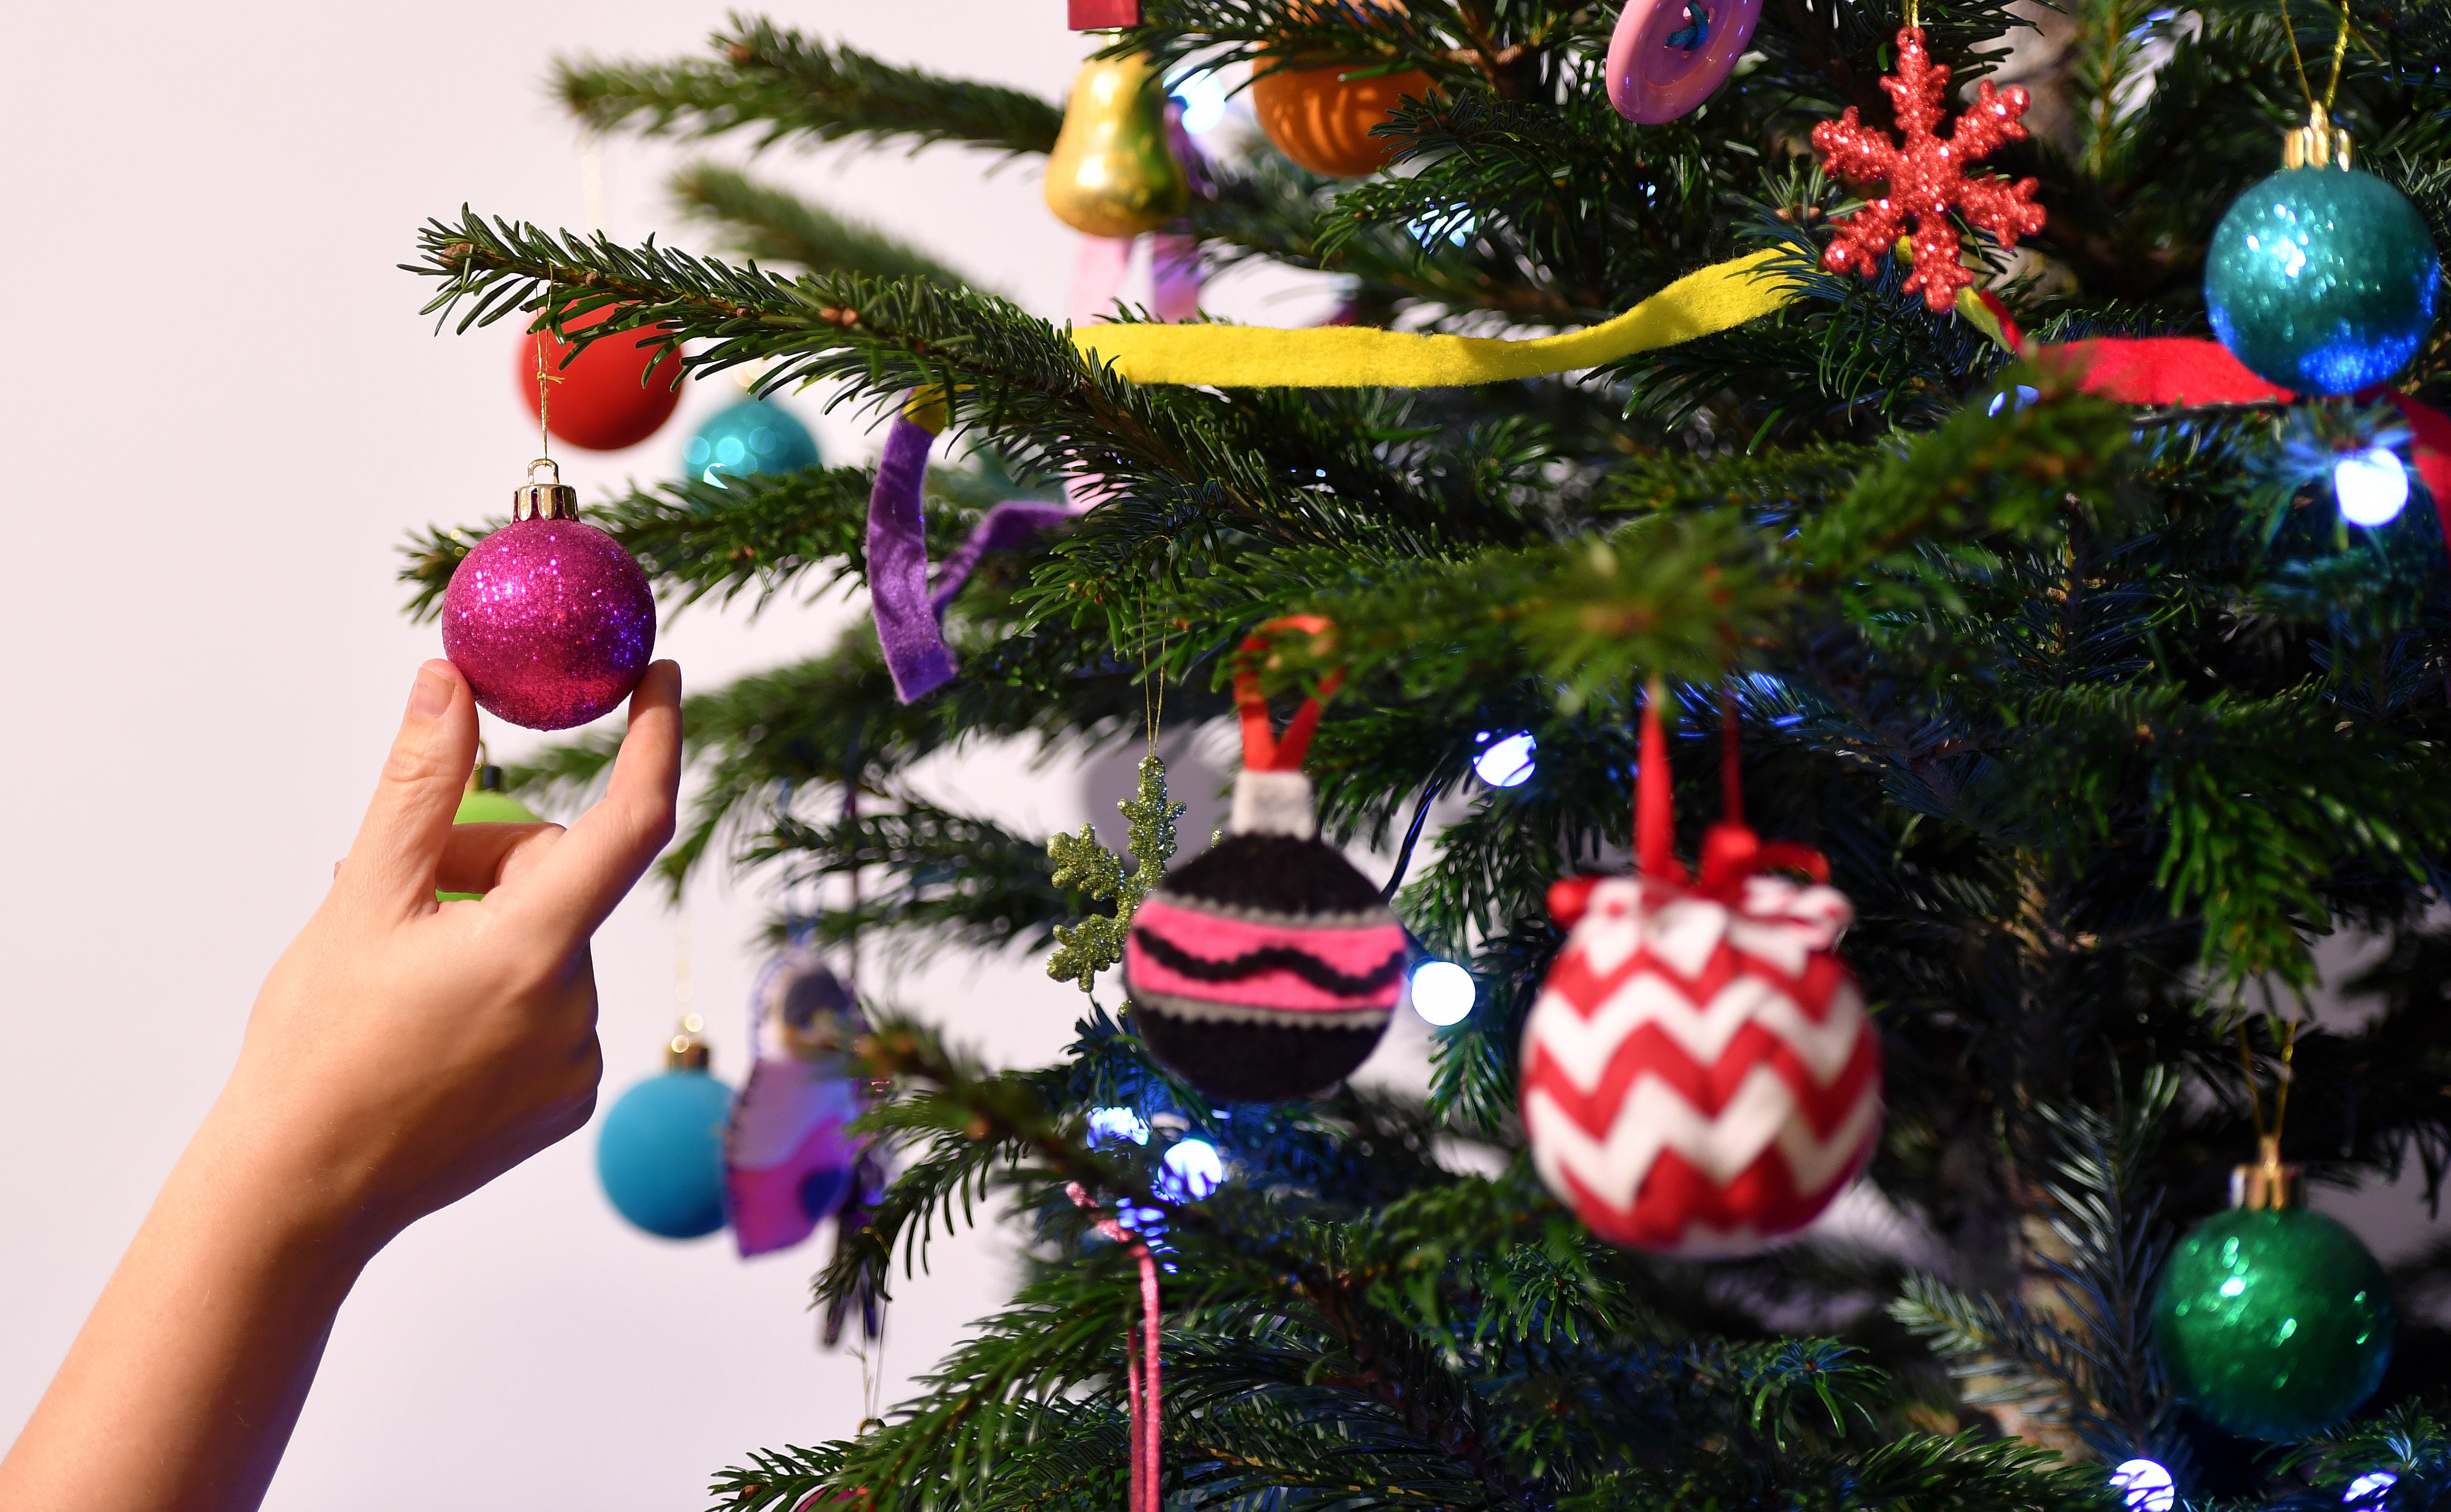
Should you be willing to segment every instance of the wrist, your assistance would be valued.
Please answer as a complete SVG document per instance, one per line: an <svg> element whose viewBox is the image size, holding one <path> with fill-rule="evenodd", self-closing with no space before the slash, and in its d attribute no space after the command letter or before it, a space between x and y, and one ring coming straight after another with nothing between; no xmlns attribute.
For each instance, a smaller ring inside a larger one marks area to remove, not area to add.
<svg viewBox="0 0 2451 1512"><path fill-rule="evenodd" d="M263 1115L242 1096L236 1080L209 1112L164 1189L161 1201L186 1208L298 1283L332 1280L343 1293L360 1270L399 1230L380 1214L363 1162L354 1165L331 1148Z"/></svg>

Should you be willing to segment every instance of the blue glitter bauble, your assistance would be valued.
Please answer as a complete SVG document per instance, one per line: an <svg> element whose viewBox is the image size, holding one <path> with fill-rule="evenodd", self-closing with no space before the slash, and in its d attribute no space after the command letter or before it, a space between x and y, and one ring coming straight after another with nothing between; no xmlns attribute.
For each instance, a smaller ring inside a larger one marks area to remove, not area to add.
<svg viewBox="0 0 2451 1512"><path fill-rule="evenodd" d="M2392 1354L2397 1319L2382 1269L2357 1238L2336 1221L2306 1209L2263 1210L2238 1208L2210 1217L2182 1239L2166 1264L2154 1315L2153 1339L2175 1389L2201 1415L2231 1434L2278 1442L2293 1442L2327 1430L2351 1414L2380 1384Z"/></svg>
<svg viewBox="0 0 2451 1512"><path fill-rule="evenodd" d="M598 1169L605 1194L624 1219L650 1233L673 1239L695 1239L720 1229L725 1222L723 1150L732 1090L704 1070L676 1068L635 1085L605 1114L598 1140Z"/></svg>
<svg viewBox="0 0 2451 1512"><path fill-rule="evenodd" d="M701 481L717 482L720 475L747 476L792 472L820 464L818 445L809 429L777 403L752 398L727 407L709 419L687 444L684 460L687 476Z"/></svg>
<svg viewBox="0 0 2451 1512"><path fill-rule="evenodd" d="M2208 250L2205 292L2212 324L2221 341L2247 368L2267 381L2297 393L2344 394L2386 382L2407 365L2429 332L2441 266L2425 223L2410 202L2382 180L2357 169L2307 167L2275 173L2237 199L2219 225Z"/></svg>

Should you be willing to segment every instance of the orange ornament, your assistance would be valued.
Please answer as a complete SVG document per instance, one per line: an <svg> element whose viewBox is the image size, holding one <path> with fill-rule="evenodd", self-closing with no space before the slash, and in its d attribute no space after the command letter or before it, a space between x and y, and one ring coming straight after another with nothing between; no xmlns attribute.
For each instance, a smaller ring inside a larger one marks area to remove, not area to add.
<svg viewBox="0 0 2451 1512"><path fill-rule="evenodd" d="M1371 128L1384 122L1402 96L1426 97L1433 88L1430 78L1419 70L1353 78L1345 77L1353 65L1303 69L1269 69L1270 58L1261 55L1250 89L1256 116L1267 138L1289 158L1311 172L1330 177L1362 177L1384 167L1397 149L1394 141L1370 136ZM1380 9L1402 13L1401 0L1372 0Z"/></svg>

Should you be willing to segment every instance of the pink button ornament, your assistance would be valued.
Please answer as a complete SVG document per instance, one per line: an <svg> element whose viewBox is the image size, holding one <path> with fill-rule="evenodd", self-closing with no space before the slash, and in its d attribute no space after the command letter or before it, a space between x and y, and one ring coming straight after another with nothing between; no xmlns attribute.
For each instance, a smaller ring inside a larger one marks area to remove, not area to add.
<svg viewBox="0 0 2451 1512"><path fill-rule="evenodd" d="M1759 17L1760 0L1627 0L1615 29L1606 60L1605 78L1609 99L1618 112L1638 125L1661 125L1682 117L1702 104L1724 81L1748 44Z"/></svg>

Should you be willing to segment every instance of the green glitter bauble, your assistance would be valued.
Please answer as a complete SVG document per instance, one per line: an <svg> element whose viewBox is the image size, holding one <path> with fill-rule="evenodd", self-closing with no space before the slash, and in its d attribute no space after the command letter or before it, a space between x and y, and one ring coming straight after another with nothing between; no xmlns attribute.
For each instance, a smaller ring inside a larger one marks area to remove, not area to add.
<svg viewBox="0 0 2451 1512"><path fill-rule="evenodd" d="M2272 1441L2295 1441L2324 1431L2344 1419L2378 1387L2391 1356L2397 1319L2381 1267L2354 1235L2327 1216L2303 1209L2268 1210L2239 1208L2207 1219L2179 1242L2165 1268L2154 1317L2154 1340L2175 1388L2201 1415L2231 1434Z"/></svg>
<svg viewBox="0 0 2451 1512"><path fill-rule="evenodd" d="M2301 394L2344 394L2386 382L2409 364L2431 327L2439 278L2439 258L2422 215L2399 191L2370 173L2341 167L2303 167L2276 172L2239 197L2219 224L2207 253L2205 292L2211 324L2223 344L2256 375Z"/></svg>
<svg viewBox="0 0 2451 1512"><path fill-rule="evenodd" d="M539 822L539 816L507 794L494 789L466 792L461 798L454 819L455 824L492 822L525 823ZM438 901L466 900L480 897L480 893L437 892Z"/></svg>

